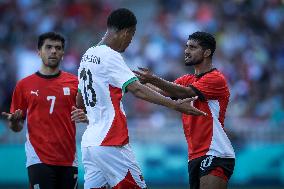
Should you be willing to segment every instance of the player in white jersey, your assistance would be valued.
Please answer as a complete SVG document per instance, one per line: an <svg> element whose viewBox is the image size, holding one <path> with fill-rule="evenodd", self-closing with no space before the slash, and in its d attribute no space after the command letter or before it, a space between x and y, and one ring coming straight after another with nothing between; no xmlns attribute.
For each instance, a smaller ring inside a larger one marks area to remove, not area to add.
<svg viewBox="0 0 284 189"><path fill-rule="evenodd" d="M85 171L84 180L85 178L84 189L97 188L106 188L107 185L115 189L123 189L146 188L146 185L129 144L129 139L126 118L121 101L123 94L129 91L137 97L153 103L165 106L176 110L186 114L197 115L206 115L205 113L193 107L191 102L197 98L174 101L159 94L147 87L141 84L138 79L125 63L120 53L125 51L131 42L135 32L137 20L134 14L127 9L117 9L110 14L107 21L107 31L101 42L96 46L89 48L83 56L81 60L80 67L78 71L79 83L79 92L77 98L77 103L78 107L85 107L88 114L89 124L82 138L82 158Z"/></svg>

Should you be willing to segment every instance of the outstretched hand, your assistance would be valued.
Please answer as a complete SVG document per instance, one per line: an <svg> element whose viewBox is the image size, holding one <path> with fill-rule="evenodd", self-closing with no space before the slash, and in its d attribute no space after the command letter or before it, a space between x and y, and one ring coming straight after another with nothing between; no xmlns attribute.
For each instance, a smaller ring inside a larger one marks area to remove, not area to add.
<svg viewBox="0 0 284 189"><path fill-rule="evenodd" d="M9 122L9 128L15 132L18 132L22 130L23 126L23 122L24 118L23 115L23 111L19 109L17 110L13 113L2 112L2 114Z"/></svg>
<svg viewBox="0 0 284 189"><path fill-rule="evenodd" d="M194 107L193 105L194 99L195 101L198 97L196 95L195 97L183 99L181 100L177 100L178 105L177 106L176 110L185 114L192 115L200 115L204 116L208 115L204 112Z"/></svg>
<svg viewBox="0 0 284 189"><path fill-rule="evenodd" d="M84 123L88 123L88 119L85 113L83 112L85 111L74 106L72 106L71 119L71 120L76 122L77 123L81 122Z"/></svg>
<svg viewBox="0 0 284 189"><path fill-rule="evenodd" d="M13 113L2 112L2 114L7 120L12 122L13 123L18 122L23 120L23 114L22 110L19 109L17 110Z"/></svg>
<svg viewBox="0 0 284 189"><path fill-rule="evenodd" d="M147 68L138 67L139 71L134 70L133 73L134 71L135 75L139 78L139 80L142 84L149 83L156 77L151 71Z"/></svg>

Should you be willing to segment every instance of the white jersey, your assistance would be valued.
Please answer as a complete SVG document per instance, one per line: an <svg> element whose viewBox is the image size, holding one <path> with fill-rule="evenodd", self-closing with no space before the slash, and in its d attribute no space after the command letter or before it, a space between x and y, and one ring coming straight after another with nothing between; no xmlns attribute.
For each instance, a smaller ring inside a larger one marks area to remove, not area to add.
<svg viewBox="0 0 284 189"><path fill-rule="evenodd" d="M127 144L129 140L126 118L121 100L127 86L129 84L138 79L125 63L120 53L116 52L106 45L102 45L89 48L83 56L81 60L78 72L79 88L83 97L85 106L87 111L87 115L89 120L89 124L82 138L82 147L95 146L121 146Z"/></svg>

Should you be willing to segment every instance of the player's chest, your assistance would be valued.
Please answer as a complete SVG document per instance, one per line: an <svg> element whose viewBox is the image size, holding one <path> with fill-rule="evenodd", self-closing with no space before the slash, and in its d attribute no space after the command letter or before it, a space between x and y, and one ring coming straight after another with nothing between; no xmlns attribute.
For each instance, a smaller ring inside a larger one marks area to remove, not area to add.
<svg viewBox="0 0 284 189"><path fill-rule="evenodd" d="M51 83L47 83L41 84L40 83L31 86L25 90L25 96L30 105L38 105L38 104L42 105L56 102L58 104L66 105L75 102L77 90L76 86L66 83L60 83L55 85Z"/></svg>

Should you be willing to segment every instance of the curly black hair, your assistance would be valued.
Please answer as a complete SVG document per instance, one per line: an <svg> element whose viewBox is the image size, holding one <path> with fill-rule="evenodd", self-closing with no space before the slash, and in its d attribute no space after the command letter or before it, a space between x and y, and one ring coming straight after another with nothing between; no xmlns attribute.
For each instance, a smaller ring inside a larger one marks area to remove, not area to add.
<svg viewBox="0 0 284 189"><path fill-rule="evenodd" d="M48 39L57 41L61 41L62 42L62 46L64 50L65 44L65 40L64 36L56 32L47 32L42 34L38 37L38 49L42 49L41 48L43 45L45 40Z"/></svg>
<svg viewBox="0 0 284 189"><path fill-rule="evenodd" d="M194 40L198 42L200 46L204 49L210 49L211 51L210 57L212 58L213 55L215 51L216 47L216 41L213 35L209 33L205 32L203 32L197 31L199 32L195 32L190 35L189 34L188 40Z"/></svg>
<svg viewBox="0 0 284 189"><path fill-rule="evenodd" d="M135 16L133 12L125 8L120 8L115 10L108 16L107 23L107 27L109 28L113 28L117 30L118 31L123 29L128 28L135 26L136 26L137 22L136 16Z"/></svg>

